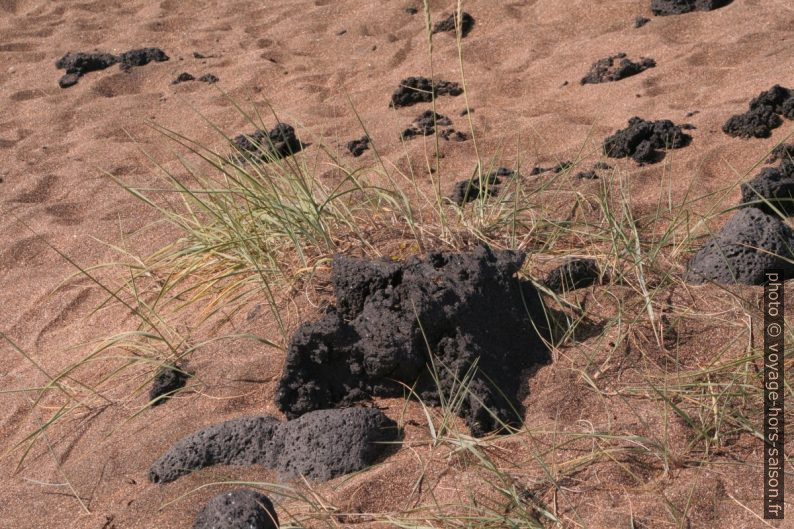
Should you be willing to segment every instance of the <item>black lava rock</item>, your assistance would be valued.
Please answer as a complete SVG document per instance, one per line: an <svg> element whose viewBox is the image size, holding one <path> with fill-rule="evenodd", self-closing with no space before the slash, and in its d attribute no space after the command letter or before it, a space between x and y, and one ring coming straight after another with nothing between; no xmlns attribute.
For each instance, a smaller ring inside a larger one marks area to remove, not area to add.
<svg viewBox="0 0 794 529"><path fill-rule="evenodd" d="M431 110L427 110L415 118L415 119L411 126L402 133L403 138L410 138L419 135L425 135L425 136L433 134L436 126L448 126L452 124L451 120L447 117L440 114L436 113Z"/></svg>
<svg viewBox="0 0 794 529"><path fill-rule="evenodd" d="M177 84L185 82L187 82L195 80L194 76L187 72L182 72L184 73L179 74L177 78L172 81L172 84Z"/></svg>
<svg viewBox="0 0 794 529"><path fill-rule="evenodd" d="M354 157L358 157L362 155L365 151L369 149L370 138L366 135L361 138L356 140L352 140L348 142L346 146L348 150Z"/></svg>
<svg viewBox="0 0 794 529"><path fill-rule="evenodd" d="M600 273L596 261L592 259L577 258L567 260L565 263L554 269L549 273L545 281L545 285L552 291L558 293L574 290L592 285L599 281Z"/></svg>
<svg viewBox="0 0 794 529"><path fill-rule="evenodd" d="M435 253L397 263L387 259L366 260L336 256L332 266L332 278L337 301L337 307L319 320L302 325L290 340L284 371L276 392L276 404L289 417L296 417L313 410L344 405L374 396L395 397L404 395L406 386L413 387L426 404L440 403L440 390L447 399L460 390L460 382L469 374L468 389L459 411L475 436L502 429L503 424L519 425L522 407L516 396L521 386L521 372L536 363L548 361L548 352L536 329L544 329L545 315L540 297L532 285L515 277L526 256L521 252L495 251L481 247L469 253ZM430 366L435 366L436 385ZM470 372L477 361L478 371Z"/></svg>
<svg viewBox="0 0 794 529"><path fill-rule="evenodd" d="M259 465L278 471L283 480L303 476L315 480L327 480L344 474L361 470L372 464L388 445L399 439L400 433L395 423L379 410L372 408L348 408L313 411L293 420L281 422L270 416L238 418L204 428L175 443L150 469L149 478L153 483L165 483L202 468L217 464L249 466Z"/></svg>
<svg viewBox="0 0 794 529"><path fill-rule="evenodd" d="M580 80L580 84L594 84L620 80L627 77L635 75L649 68L657 66L655 60L651 58L642 58L637 62L631 61L624 52L599 60L592 65L591 69L585 77Z"/></svg>
<svg viewBox="0 0 794 529"><path fill-rule="evenodd" d="M158 48L141 48L127 51L119 55L118 59L122 70L127 70L133 67L142 66L147 64L152 61L161 62L169 60L169 58L164 51Z"/></svg>
<svg viewBox="0 0 794 529"><path fill-rule="evenodd" d="M89 72L105 69L119 62L121 69L126 70L134 66L144 65L151 61L165 61L170 59L162 50L156 48L143 48L125 52L118 56L106 53L68 53L56 62L56 68L66 70L66 74L58 81L61 88L67 88L77 83L80 77Z"/></svg>
<svg viewBox="0 0 794 529"><path fill-rule="evenodd" d="M608 163L601 161L594 163L594 169L603 170L610 170L613 168Z"/></svg>
<svg viewBox="0 0 794 529"><path fill-rule="evenodd" d="M743 114L735 115L728 119L721 129L730 136L746 138L765 138L771 136L771 131L782 124L781 114L790 119L794 119L794 93L789 89L775 84L771 89L760 94L750 102L749 110Z"/></svg>
<svg viewBox="0 0 794 529"><path fill-rule="evenodd" d="M651 9L654 15L661 16L684 14L695 11L709 11L726 6L732 2L732 0L651 0Z"/></svg>
<svg viewBox="0 0 794 529"><path fill-rule="evenodd" d="M447 32L456 33L457 12L453 14L450 14L447 18L435 24L432 31L433 34L441 32ZM474 18L468 12L461 12L461 37L466 37L474 26L475 22Z"/></svg>
<svg viewBox="0 0 794 529"><path fill-rule="evenodd" d="M757 208L749 207L740 210L730 219L717 234L713 235L688 263L685 279L689 283L699 284L711 281L723 284L739 283L753 285L761 285L764 281L764 270L769 269L783 269L786 278L793 277L794 267L788 260L794 260L794 232L779 217L768 214Z"/></svg>
<svg viewBox="0 0 794 529"><path fill-rule="evenodd" d="M279 525L278 518L271 500L266 496L256 491L248 489L239 489L220 494L211 499L197 516L194 524L193 529L278 529Z"/></svg>
<svg viewBox="0 0 794 529"><path fill-rule="evenodd" d="M294 127L285 123L278 123L271 131L257 130L252 135L239 135L233 139L233 143L241 154L231 159L240 162L258 160L267 162L292 155L302 150L303 146L295 134Z"/></svg>
<svg viewBox="0 0 794 529"><path fill-rule="evenodd" d="M392 96L390 106L396 108L413 105L418 103L429 102L440 95L446 95L457 96L463 93L463 89L457 83L445 81L438 81L434 83L431 79L423 77L409 77L402 80L399 87L395 91Z"/></svg>
<svg viewBox="0 0 794 529"><path fill-rule="evenodd" d="M684 147L691 142L691 136L683 132L683 126L675 125L671 120L647 121L638 117L634 117L629 120L627 128L621 130L605 139L603 144L606 155L613 158L631 157L640 164L653 163L661 160L664 156L658 150L667 149L676 149Z"/></svg>
<svg viewBox="0 0 794 529"><path fill-rule="evenodd" d="M647 18L642 16L637 16L635 19L634 23L634 27L636 28L640 28L647 24L651 20Z"/></svg>
<svg viewBox="0 0 794 529"><path fill-rule="evenodd" d="M786 215L794 215L794 162L787 159L782 161L778 168L764 168L752 181L742 184L741 189L742 195L741 204L749 204L768 213L773 214L775 209Z"/></svg>
<svg viewBox="0 0 794 529"><path fill-rule="evenodd" d="M595 171L591 170L587 171L582 171L578 172L575 176L577 179L584 180L590 180L597 179L599 178Z"/></svg>
<svg viewBox="0 0 794 529"><path fill-rule="evenodd" d="M89 72L101 70L109 67L117 63L119 59L115 55L104 53L68 53L61 58L56 63L56 68L66 70L66 74L58 81L61 88L66 88L72 86L77 83L80 77Z"/></svg>
<svg viewBox="0 0 794 529"><path fill-rule="evenodd" d="M149 395L149 399L153 406L161 404L167 400L174 393L185 386L187 380L189 375L182 367L172 368L166 367L159 370L154 379Z"/></svg>

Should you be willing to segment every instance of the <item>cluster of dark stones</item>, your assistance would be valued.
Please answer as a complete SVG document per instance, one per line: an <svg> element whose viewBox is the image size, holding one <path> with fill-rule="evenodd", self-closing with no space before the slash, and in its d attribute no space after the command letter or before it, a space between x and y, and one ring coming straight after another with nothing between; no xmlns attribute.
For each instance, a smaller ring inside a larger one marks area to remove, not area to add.
<svg viewBox="0 0 794 529"><path fill-rule="evenodd" d="M399 86L392 95L390 106L396 108L431 102L436 97L443 95L457 96L463 93L463 90L458 83L446 81L434 81L428 78L422 77L409 77L402 80Z"/></svg>
<svg viewBox="0 0 794 529"><path fill-rule="evenodd" d="M232 141L239 154L233 155L230 160L239 163L258 161L268 162L290 156L302 150L303 146L297 137L294 129L291 125L281 122L269 131L257 130L249 135L238 135Z"/></svg>
<svg viewBox="0 0 794 529"><path fill-rule="evenodd" d="M56 61L56 67L66 71L59 81L60 88L65 88L75 85L84 74L91 72L105 69L115 64L119 64L122 70L127 70L133 67L142 66L153 61L160 62L169 60L168 56L160 48L141 48L127 51L119 55L95 52L87 53L80 52L74 53L68 53Z"/></svg>
<svg viewBox="0 0 794 529"><path fill-rule="evenodd" d="M664 156L663 150L683 148L691 142L691 136L683 132L684 129L695 128L690 125L676 125L670 120L647 121L638 117L632 117L629 121L627 127L606 138L603 144L604 151L607 156L615 158L623 158L630 157L641 165L660 161Z"/></svg>
<svg viewBox="0 0 794 529"><path fill-rule="evenodd" d="M361 156L365 151L369 149L370 143L370 139L368 135L361 137L361 138L349 141L346 145L347 150L355 157Z"/></svg>
<svg viewBox="0 0 794 529"><path fill-rule="evenodd" d="M766 138L771 135L771 131L782 124L782 116L788 119L794 119L794 91L775 84L772 88L760 94L750 102L748 111L742 114L735 115L728 119L721 129L730 136L746 138Z"/></svg>
<svg viewBox="0 0 794 529"><path fill-rule="evenodd" d="M431 110L427 110L415 118L411 126L405 129L401 134L401 139L409 139L418 136L425 136L432 135L438 127L449 127L439 132L439 136L443 139L449 141L467 141L468 135L451 127L452 123L451 119L446 116L437 113Z"/></svg>
<svg viewBox="0 0 794 529"><path fill-rule="evenodd" d="M213 84L219 81L218 77L212 74L208 73L201 76L197 78L191 74L187 72L183 72L177 76L177 78L172 81L172 84L179 84L184 82L195 81L195 80L209 84Z"/></svg>

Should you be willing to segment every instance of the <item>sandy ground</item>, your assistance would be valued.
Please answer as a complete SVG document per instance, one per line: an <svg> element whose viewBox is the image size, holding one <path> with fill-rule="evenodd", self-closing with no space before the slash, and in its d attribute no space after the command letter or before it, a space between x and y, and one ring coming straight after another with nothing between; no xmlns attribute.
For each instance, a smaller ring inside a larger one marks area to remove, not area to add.
<svg viewBox="0 0 794 529"><path fill-rule="evenodd" d="M170 231L152 223L158 216L115 185L103 172L140 187L157 184L153 159L169 166L185 151L146 124L150 121L218 147L224 142L204 121L204 117L230 135L252 130L219 89L249 109L270 103L311 145L303 155L316 156L321 142L338 149L362 133L348 96L385 160L395 163L405 154L420 164L429 146L419 138L404 147L397 136L426 106L388 109L390 95L403 77L431 73L423 16L404 13L413 0L155 1L83 1L0 0L0 223L0 329L31 357L41 369L5 343L0 346L0 390L4 391L0 408L0 445L4 450L19 442L57 410L44 407L31 414L33 393L15 390L37 387L75 360L72 346L131 327L130 314L117 306L93 313L104 294L49 248L44 239L84 267L120 259L112 244L144 255L170 239ZM635 30L634 17L651 14L646 0L518 0L507 2L472 0L464 4L477 21L463 48L467 95L482 156L500 158L500 165L548 163L594 152L600 140L636 116L695 124L692 146L669 154L665 164L638 169L625 159L616 165L632 170L632 188L639 208L656 203L661 171L672 173L672 195L679 200L690 187L705 195L744 180L760 157L794 130L789 120L765 140L734 140L719 129L728 116L745 111L748 100L774 84L794 85L794 4L789 0L738 0L715 12L658 18ZM167 486L151 485L145 475L150 464L173 441L202 425L245 414L277 413L271 398L283 358L273 350L240 341L202 352L193 362L203 381L202 391L128 420L146 401L144 393L69 415L58 438L44 438L20 469L18 451L1 461L0 527L188 528L201 505L221 488L205 488L169 504L200 485L220 479L268 481L274 477L256 469L211 469ZM724 466L718 478L700 475L697 468L678 468L663 488L671 501L689 497L699 501L691 527L764 527L743 505L760 512L760 480L749 484L740 467ZM642 513L653 527L671 527L654 482L627 497L620 479L596 473L574 484L585 519L570 526L626 527L627 512ZM405 449L363 477L324 485L323 493L349 499L351 508L364 512L403 508L421 470L411 452ZM73 88L60 90L54 61L68 51L121 51L146 45L163 48L171 60L122 72L116 67L88 74ZM564 418L571 425L598 408L584 390L559 398L552 394L572 384L569 372L548 370L535 377L527 405L536 421ZM581 86L578 82L595 60L619 52L655 58L658 66L621 82ZM475 160L471 142L442 144L444 189L470 172ZM460 81L458 52L452 35L435 35L432 69L437 78ZM440 97L436 107L467 131L464 97ZM170 83L182 71L219 76L218 85ZM266 334L273 330L257 319L243 322L241 330ZM454 2L430 1L433 17L439 18ZM346 154L348 163L374 164L372 150L356 161ZM737 188L726 195L724 206L738 201ZM743 457L760 457L748 440ZM222 354L224 370L211 369ZM401 402L386 403L398 415ZM106 371L97 365L97 380Z"/></svg>

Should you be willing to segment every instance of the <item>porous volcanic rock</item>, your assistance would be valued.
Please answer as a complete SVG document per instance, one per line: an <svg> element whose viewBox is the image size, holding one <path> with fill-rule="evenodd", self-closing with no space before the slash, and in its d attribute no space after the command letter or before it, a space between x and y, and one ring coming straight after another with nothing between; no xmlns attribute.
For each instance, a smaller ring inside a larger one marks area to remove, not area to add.
<svg viewBox="0 0 794 529"><path fill-rule="evenodd" d="M600 279L600 272L596 261L592 259L580 258L572 258L551 271L548 275L544 283L551 291L559 293L574 290L595 284Z"/></svg>
<svg viewBox="0 0 794 529"><path fill-rule="evenodd" d="M425 102L431 102L433 98L442 95L446 95L457 96L463 93L463 89L457 83L446 81L437 81L434 83L431 79L423 77L409 77L400 81L400 86L396 89L392 95L390 106L396 108L403 107Z"/></svg>
<svg viewBox="0 0 794 529"><path fill-rule="evenodd" d="M433 34L441 32L447 32L456 33L457 11L434 25L432 32ZM474 26L475 22L474 18L468 12L461 12L461 37L466 37Z"/></svg>
<svg viewBox="0 0 794 529"><path fill-rule="evenodd" d="M192 529L278 529L279 525L277 514L271 501L268 497L254 490L248 489L239 489L222 493L212 498L198 514Z"/></svg>
<svg viewBox="0 0 794 529"><path fill-rule="evenodd" d="M182 367L164 367L158 371L154 379L149 395L149 399L153 405L158 405L163 403L175 392L185 386L187 380L189 375Z"/></svg>
<svg viewBox="0 0 794 529"><path fill-rule="evenodd" d="M764 91L751 101L747 112L730 117L721 129L730 136L746 138L765 138L771 136L771 130L779 127L782 123L781 115L794 120L794 93L789 89L775 84L770 90Z"/></svg>
<svg viewBox="0 0 794 529"><path fill-rule="evenodd" d="M426 404L439 404L441 391L447 399L460 389L460 381L470 376L459 412L475 436L500 429L504 424L519 425L522 406L517 399L523 369L548 360L548 352L536 329L544 327L545 317L541 299L532 284L515 277L526 256L518 251L493 251L482 246L466 253L435 252L423 257L414 256L402 262L380 259L370 260L336 256L332 263L332 277L337 303L322 319L303 324L290 340L284 371L276 393L276 405L290 418L318 409L346 405L372 396L401 397L410 386Z"/></svg>
<svg viewBox="0 0 794 529"><path fill-rule="evenodd" d="M370 138L366 135L358 139L349 141L346 146L348 151L355 157L361 156L365 151L369 149Z"/></svg>
<svg viewBox="0 0 794 529"><path fill-rule="evenodd" d="M626 54L621 52L617 54L597 61L592 65L591 69L585 77L580 80L580 84L594 84L621 80L627 77L635 75L644 71L649 68L657 66L654 59L642 57L639 61L635 62L627 58Z"/></svg>
<svg viewBox="0 0 794 529"><path fill-rule="evenodd" d="M630 157L641 164L653 163L661 160L664 156L659 150L668 149L676 149L684 147L691 142L691 136L683 132L684 126L675 124L669 120L647 121L638 117L632 117L628 123L628 127L619 131L605 139L603 145L606 155L613 158L619 158Z"/></svg>
<svg viewBox="0 0 794 529"><path fill-rule="evenodd" d="M634 27L636 28L640 28L647 24L651 20L647 18L642 16L637 16L635 19L634 23Z"/></svg>
<svg viewBox="0 0 794 529"><path fill-rule="evenodd" d="M244 466L259 465L278 471L283 480L302 476L320 481L363 469L372 464L390 443L398 441L400 433L395 423L377 408L329 409L313 411L293 420L281 422L270 416L242 417L206 427L176 442L150 469L149 480L155 483L167 483L198 469L217 464L238 465Z"/></svg>
<svg viewBox="0 0 794 529"><path fill-rule="evenodd" d="M786 215L794 215L794 161L785 158L777 168L764 168L752 181L741 184L742 204L749 204L770 214L774 213L776 209Z"/></svg>
<svg viewBox="0 0 794 529"><path fill-rule="evenodd" d="M717 234L713 235L688 263L685 280L696 285L710 281L723 284L739 283L753 285L763 284L765 269L783 269L786 278L792 277L793 265L786 260L793 260L794 232L779 217L768 214L757 208L749 207L740 210L734 214Z"/></svg>
<svg viewBox="0 0 794 529"><path fill-rule="evenodd" d="M257 130L251 135L239 135L232 140L241 154L232 159L242 162L257 159L264 161L283 158L294 154L302 150L303 145L296 136L294 128L290 125L285 123L278 123L271 131Z"/></svg>
<svg viewBox="0 0 794 529"><path fill-rule="evenodd" d="M654 15L661 16L684 14L695 11L709 11L723 7L731 3L733 0L651 0L651 9Z"/></svg>

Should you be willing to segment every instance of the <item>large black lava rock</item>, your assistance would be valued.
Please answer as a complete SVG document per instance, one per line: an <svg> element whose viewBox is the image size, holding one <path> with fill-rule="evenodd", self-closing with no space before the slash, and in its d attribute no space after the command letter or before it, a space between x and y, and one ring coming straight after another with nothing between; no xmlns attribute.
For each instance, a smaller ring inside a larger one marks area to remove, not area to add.
<svg viewBox="0 0 794 529"><path fill-rule="evenodd" d="M768 214L757 208L745 208L737 212L723 227L717 234L713 235L688 263L685 280L691 283L698 284L710 281L723 284L738 283L756 285L763 284L765 269L783 269L786 277L790 277L794 267L789 261L794 259L794 232L779 217Z"/></svg>
<svg viewBox="0 0 794 529"><path fill-rule="evenodd" d="M741 204L750 204L769 213L774 213L775 208L785 215L794 215L794 161L785 158L778 168L765 168L750 182L743 183L741 187L742 199Z"/></svg>
<svg viewBox="0 0 794 529"><path fill-rule="evenodd" d="M746 138L765 138L771 136L771 131L782 124L781 114L789 119L794 119L794 92L787 88L775 84L772 88L760 94L750 102L748 111L742 114L735 115L728 119L721 129L730 136Z"/></svg>
<svg viewBox="0 0 794 529"><path fill-rule="evenodd" d="M395 108L414 105L418 103L429 102L440 95L446 95L457 96L463 93L463 89L457 83L446 81L437 81L433 82L431 79L423 77L409 77L400 81L400 86L396 89L392 95L390 106Z"/></svg>
<svg viewBox="0 0 794 529"><path fill-rule="evenodd" d="M670 120L647 121L637 117L632 117L628 123L628 127L619 131L605 139L603 145L606 155L615 158L621 158L630 157L641 164L652 163L659 161L663 158L662 150L683 148L691 142L691 136L683 132L684 125L676 125Z"/></svg>
<svg viewBox="0 0 794 529"><path fill-rule="evenodd" d="M372 408L349 408L313 411L293 420L281 422L270 416L242 417L206 427L180 440L151 466L149 479L155 483L169 482L198 469L217 464L250 466L259 465L278 471L286 479L302 476L315 480L327 480L344 474L361 470L372 464L389 444L399 439L399 432L395 423L379 410Z"/></svg>
<svg viewBox="0 0 794 529"><path fill-rule="evenodd" d="M651 9L654 15L661 16L674 15L687 13L695 11L710 11L730 4L733 0L651 0Z"/></svg>
<svg viewBox="0 0 794 529"><path fill-rule="evenodd" d="M277 515L270 499L266 496L256 491L248 489L239 489L220 494L211 499L197 516L194 524L193 529L278 529L279 525Z"/></svg>
<svg viewBox="0 0 794 529"><path fill-rule="evenodd" d="M249 135L238 135L232 140L234 145L241 154L237 156L231 158L238 162L258 160L266 162L290 156L302 150L303 146L297 137L294 129L291 125L284 123L278 123L271 131L257 130Z"/></svg>
<svg viewBox="0 0 794 529"><path fill-rule="evenodd" d="M469 377L460 412L475 436L500 429L504 424L519 425L522 406L517 399L523 370L548 359L547 349L535 328L543 328L546 320L541 300L531 283L515 277L526 256L516 251L494 251L481 247L466 253L435 253L397 263L386 259L367 260L336 256L332 266L332 277L337 303L322 319L302 325L291 339L283 374L276 393L276 405L290 418L318 409L342 406L373 396L402 397L411 386L426 403L438 404L442 396L449 401L461 388L461 381ZM431 365L435 366L435 382Z"/></svg>

